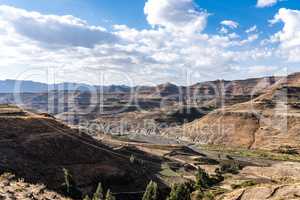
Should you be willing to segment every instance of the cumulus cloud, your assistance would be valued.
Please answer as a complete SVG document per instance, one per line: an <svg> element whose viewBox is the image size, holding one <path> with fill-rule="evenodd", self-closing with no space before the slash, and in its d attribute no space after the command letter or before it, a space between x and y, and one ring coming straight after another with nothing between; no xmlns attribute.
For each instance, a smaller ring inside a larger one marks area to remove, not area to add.
<svg viewBox="0 0 300 200"><path fill-rule="evenodd" d="M99 43L109 43L114 42L118 39L114 35L108 32L104 28L97 26L92 26L88 25L86 21L80 19L69 15L64 16L50 15L43 15L37 12L30 12L20 9L8 6L2 5L0 8L0 20L13 28L15 32L21 35L31 39L46 44L44 45L69 46L76 46L91 47Z"/></svg>
<svg viewBox="0 0 300 200"><path fill-rule="evenodd" d="M279 1L277 0L258 0L257 3L256 7L257 6L259 8L269 7L274 5Z"/></svg>
<svg viewBox="0 0 300 200"><path fill-rule="evenodd" d="M239 24L239 23L236 22L231 20L225 20L221 22L221 26L222 25L226 26L232 29L234 29L238 28Z"/></svg>
<svg viewBox="0 0 300 200"><path fill-rule="evenodd" d="M200 32L204 30L206 26L208 14L206 11L201 10L197 8L192 0L148 0L145 5L144 11L147 17L147 21L148 21L150 25L163 27L172 30L186 32L190 33L193 32Z"/></svg>
<svg viewBox="0 0 300 200"><path fill-rule="evenodd" d="M98 84L97 73L107 73L107 84L120 83L129 85L128 76L135 84L152 85L162 82L169 81L185 85L191 84L198 81L209 80L220 78L234 78L242 71L247 71L248 67L244 63L254 63L258 65L263 61L274 59L274 50L267 48L252 48L247 47L259 37L254 31L245 38L229 31L223 34L208 34L201 32L205 27L208 15L205 11L198 9L191 0L148 0L145 6L145 11L150 25L160 27L140 30L123 25L114 25L112 30L108 31L101 27L90 25L83 20L72 16L47 15L7 6L0 6L0 48L6 50L0 52L0 67L21 66L42 67L55 66L62 71L66 72L61 76L62 80L73 80ZM190 73L192 78L185 76Z"/></svg>
<svg viewBox="0 0 300 200"><path fill-rule="evenodd" d="M270 21L272 24L280 22L283 22L284 25L282 29L271 37L271 41L274 42L279 42L280 44L281 49L280 49L282 53L287 55L291 61L300 61L299 55L300 49L300 11L298 10L294 10L283 8L281 8L275 16L273 20Z"/></svg>
<svg viewBox="0 0 300 200"><path fill-rule="evenodd" d="M300 44L300 11L298 10L293 10L289 9L281 8L275 16L273 20L270 20L272 24L280 22L284 22L284 26L283 29L274 35L273 38L276 41L280 41L284 47L288 48L291 47L299 46Z"/></svg>

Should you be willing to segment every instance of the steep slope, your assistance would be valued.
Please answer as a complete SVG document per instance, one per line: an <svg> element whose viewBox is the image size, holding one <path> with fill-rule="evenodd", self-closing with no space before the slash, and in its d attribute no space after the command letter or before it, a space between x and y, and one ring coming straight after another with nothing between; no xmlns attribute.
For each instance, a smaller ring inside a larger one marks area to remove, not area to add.
<svg viewBox="0 0 300 200"><path fill-rule="evenodd" d="M0 108L0 172L11 172L31 183L43 183L49 188L56 191L63 192L62 184L64 179L62 168L68 169L73 175L73 177L79 188L84 193L91 192L100 180L105 187L109 187L114 192L131 192L143 190L147 184L151 179L159 181L154 174L160 169L160 161L156 159L157 165L150 164L146 167L130 163L130 157L108 147L94 140L89 136L72 129L50 117L29 113L15 107L2 105ZM144 154L145 161L153 158Z"/></svg>
<svg viewBox="0 0 300 200"><path fill-rule="evenodd" d="M299 148L300 144L300 73L296 73L283 78L271 87L262 95L248 102L237 104L214 111L201 119L186 125L183 129L184 135L198 142L207 144L226 145L237 147L277 149L281 146L289 146Z"/></svg>
<svg viewBox="0 0 300 200"><path fill-rule="evenodd" d="M235 80L231 81L221 80L211 81L199 83L188 87L189 93L190 98L196 102L201 103L205 105L209 105L217 108L221 107L225 105L233 105L235 104L249 101L250 99L258 96L265 92L267 89L283 77L264 77L262 78L254 78L242 80Z"/></svg>

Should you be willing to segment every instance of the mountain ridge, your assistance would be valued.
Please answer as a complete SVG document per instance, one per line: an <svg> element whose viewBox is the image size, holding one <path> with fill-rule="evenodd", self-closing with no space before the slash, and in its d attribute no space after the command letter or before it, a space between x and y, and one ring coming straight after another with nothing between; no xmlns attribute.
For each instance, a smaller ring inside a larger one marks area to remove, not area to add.
<svg viewBox="0 0 300 200"><path fill-rule="evenodd" d="M280 76L263 76L265 77L250 78L234 80L227 80L219 79L208 81L199 82L189 85L184 86L175 84L170 82L160 83L155 86L135 85L137 86L119 85L112 84L110 85L93 85L84 83L66 82L57 83L49 84L41 82L29 80L22 80L10 79L0 80L0 93L15 93L16 86L20 86L20 93L38 93L45 92L53 90L71 90L69 91L76 90L84 91L89 90L94 91L101 88L106 92L118 92L116 91L125 92L129 92L131 89L134 90L138 88L142 88L146 89L153 88L162 88L160 89L169 88L175 88L173 87L182 88L195 87L204 84L215 84L219 82L230 83L237 82L258 81L264 79L270 79L274 78L277 79L282 77Z"/></svg>
<svg viewBox="0 0 300 200"><path fill-rule="evenodd" d="M290 146L299 150L300 135L298 133L300 129L300 111L299 107L300 85L300 73L294 73L281 80L276 83L265 92L259 96L249 101L232 105L215 110L202 118L190 123L186 124L182 131L185 136L193 138L193 140L206 144L219 145L227 145L235 147L242 147L258 149L268 149L275 150L283 146ZM205 126L208 130L205 131Z"/></svg>

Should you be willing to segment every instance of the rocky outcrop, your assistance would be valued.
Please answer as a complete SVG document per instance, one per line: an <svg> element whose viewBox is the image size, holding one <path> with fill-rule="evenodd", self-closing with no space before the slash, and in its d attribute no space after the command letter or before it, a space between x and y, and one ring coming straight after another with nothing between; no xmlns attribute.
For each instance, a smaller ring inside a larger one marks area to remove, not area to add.
<svg viewBox="0 0 300 200"><path fill-rule="evenodd" d="M287 145L298 148L300 147L300 110L299 106L300 92L300 74L293 74L279 81L258 97L250 101L222 108L211 113L202 118L184 126L182 130L183 135L188 137L197 142L206 144L225 145L236 147L241 147L261 149L277 149L281 146Z"/></svg>
<svg viewBox="0 0 300 200"><path fill-rule="evenodd" d="M262 167L248 166L244 168L236 178L242 179L244 183L247 178L247 181L253 183L247 187L247 184L240 184L238 188L233 188L233 190L215 199L220 200L238 200L236 199L245 200L270 200L268 199L275 200L283 199L285 200L296 199L300 199L300 178L299 171L300 167L299 163L293 162L279 162L275 163L268 167Z"/></svg>
<svg viewBox="0 0 300 200"><path fill-rule="evenodd" d="M282 199L291 200L295 200L300 198L300 183L296 184L274 185L262 185L254 187L244 189L240 189L225 195L218 199L219 200L251 200L278 200Z"/></svg>
<svg viewBox="0 0 300 200"><path fill-rule="evenodd" d="M40 185L36 184L36 185L24 182L25 181L21 179L17 180L16 179L12 174L7 173L0 176L0 199L12 199L33 200L31 199L40 200L70 200L72 200L59 194L55 192L47 190L45 186L45 185L40 184Z"/></svg>

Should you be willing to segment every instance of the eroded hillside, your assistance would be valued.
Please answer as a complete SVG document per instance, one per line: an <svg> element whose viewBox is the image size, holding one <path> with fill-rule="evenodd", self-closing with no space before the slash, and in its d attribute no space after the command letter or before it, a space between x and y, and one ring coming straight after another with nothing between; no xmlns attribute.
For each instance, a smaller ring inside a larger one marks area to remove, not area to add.
<svg viewBox="0 0 300 200"><path fill-rule="evenodd" d="M271 87L262 95L247 102L225 107L223 109L219 109L198 120L184 126L182 130L182 133L196 142L207 144L224 145L239 147L253 148L276 149L282 146L288 146L299 149L300 139L300 109L299 105L300 91L300 74L293 74L283 79Z"/></svg>
<svg viewBox="0 0 300 200"><path fill-rule="evenodd" d="M24 178L25 182L45 184L50 189L63 193L65 192L63 187L64 179L63 168L67 169L72 175L81 193L84 194L89 193L94 190L98 182L102 182L105 187L110 189L114 192L120 193L125 192L132 192L140 190L144 190L147 184L151 180L155 180L165 188L164 184L156 175L161 169L160 165L164 161L142 152L123 153L119 150L115 150L107 146L76 130L71 129L67 126L46 115L37 115L22 110L14 106L2 105L0 109L0 172L12 172L19 178ZM151 161L156 164L148 165L146 169L141 165L133 164L130 160L131 155L135 155L136 153L143 154L143 159Z"/></svg>

